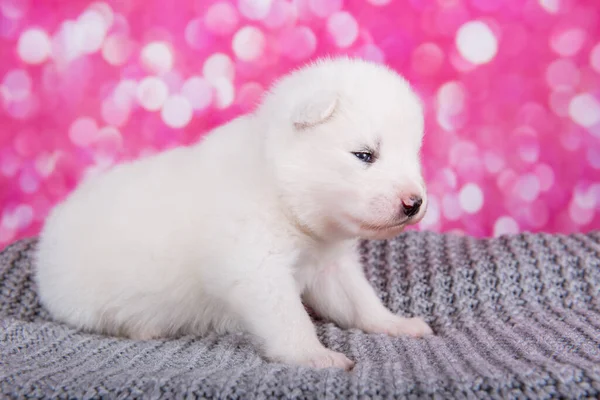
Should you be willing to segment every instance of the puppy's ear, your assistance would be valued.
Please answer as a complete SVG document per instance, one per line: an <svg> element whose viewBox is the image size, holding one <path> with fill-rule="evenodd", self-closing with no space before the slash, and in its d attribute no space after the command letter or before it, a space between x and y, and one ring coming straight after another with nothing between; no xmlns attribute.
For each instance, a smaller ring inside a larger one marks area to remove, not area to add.
<svg viewBox="0 0 600 400"><path fill-rule="evenodd" d="M338 106L338 96L334 93L319 93L311 99L302 104L294 110L292 117L292 121L295 128L299 130L311 128L325 122L332 117Z"/></svg>

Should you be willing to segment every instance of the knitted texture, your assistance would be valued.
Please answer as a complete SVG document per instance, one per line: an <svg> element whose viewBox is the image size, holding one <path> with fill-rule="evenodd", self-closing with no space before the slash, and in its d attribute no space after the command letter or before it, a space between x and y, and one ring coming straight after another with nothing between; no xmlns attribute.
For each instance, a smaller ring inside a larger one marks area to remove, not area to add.
<svg viewBox="0 0 600 400"><path fill-rule="evenodd" d="M395 338L353 330L343 330L330 323L316 321L320 339L329 348L343 352L357 363L351 373L335 369L319 370L266 362L258 355L246 334L165 340L139 341L82 333L51 320L39 304L32 278L32 256L35 240L16 242L0 254L0 398L179 398L183 397L234 398L483 398L600 398L600 232L570 235L526 234L485 240L441 234L411 232L390 241L365 243L361 249L367 276L388 308L403 316L423 316L432 326L437 335L423 339Z"/></svg>

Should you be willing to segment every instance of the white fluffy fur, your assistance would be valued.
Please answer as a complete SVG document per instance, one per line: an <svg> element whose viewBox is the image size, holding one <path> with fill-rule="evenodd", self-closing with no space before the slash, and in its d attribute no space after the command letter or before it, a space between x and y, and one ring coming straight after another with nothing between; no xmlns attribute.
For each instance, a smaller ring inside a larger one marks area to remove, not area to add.
<svg viewBox="0 0 600 400"><path fill-rule="evenodd" d="M41 234L37 257L37 278L42 302L56 319L85 330L145 339L185 334L201 335L210 330L219 332L246 331L255 335L270 360L320 367L352 368L353 363L345 355L324 348L301 301L341 326L358 328L368 332L420 336L432 333L420 318L405 319L393 314L384 307L364 277L355 248L358 238L382 239L397 235L405 225L422 219L426 202L412 219L402 216L402 200L414 195L426 197L420 170L419 153L424 130L421 104L403 79L384 67L356 60L324 60L295 71L278 82L253 114L243 116L214 130L197 144L114 167L106 173L86 181L52 211ZM351 153L367 148L378 149L377 161L367 165Z"/></svg>

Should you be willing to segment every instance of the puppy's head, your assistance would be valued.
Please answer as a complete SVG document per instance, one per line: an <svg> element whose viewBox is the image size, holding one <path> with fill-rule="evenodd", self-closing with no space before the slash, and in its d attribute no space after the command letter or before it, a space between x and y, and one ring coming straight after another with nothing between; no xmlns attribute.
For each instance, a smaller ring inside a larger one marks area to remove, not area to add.
<svg viewBox="0 0 600 400"><path fill-rule="evenodd" d="M285 205L296 222L320 236L333 237L358 237L380 239L395 236L407 225L417 223L423 216L428 202L421 172L419 155L423 136L423 114L420 101L405 80L385 67L358 60L336 59L323 60L291 73L276 84L257 111L257 115L266 127L265 152Z"/></svg>

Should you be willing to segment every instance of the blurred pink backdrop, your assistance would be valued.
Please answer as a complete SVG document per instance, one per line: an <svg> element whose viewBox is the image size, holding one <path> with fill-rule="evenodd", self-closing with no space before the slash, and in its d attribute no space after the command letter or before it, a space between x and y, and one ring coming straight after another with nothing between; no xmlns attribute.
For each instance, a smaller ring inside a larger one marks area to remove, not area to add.
<svg viewBox="0 0 600 400"><path fill-rule="evenodd" d="M431 200L428 214L417 229L460 232L481 237L524 231L573 232L600 228L600 4L598 0L267 0L199 1L127 0L98 2L46 0L0 0L0 248L19 238L36 234L50 208L70 191L82 177L102 170L119 161L150 154L174 146L193 142L212 127L253 108L260 95L274 79L294 67L323 55L349 54L389 65L412 81L426 103L428 123L423 157Z"/></svg>

